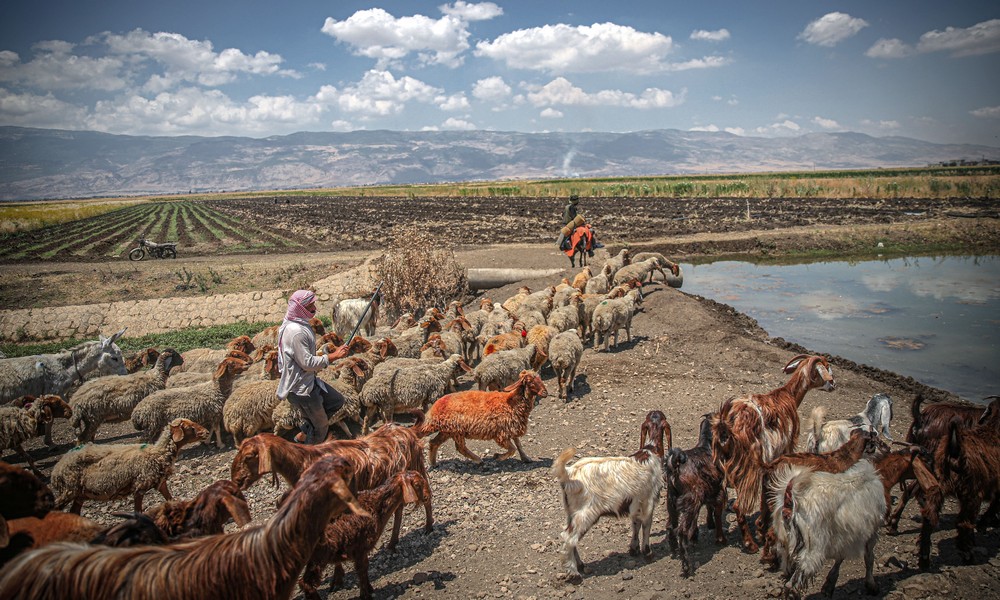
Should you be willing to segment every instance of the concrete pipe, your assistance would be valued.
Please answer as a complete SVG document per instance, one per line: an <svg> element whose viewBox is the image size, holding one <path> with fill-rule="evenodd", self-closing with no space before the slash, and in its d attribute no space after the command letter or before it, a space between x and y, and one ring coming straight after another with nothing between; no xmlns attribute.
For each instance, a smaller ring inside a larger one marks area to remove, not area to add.
<svg viewBox="0 0 1000 600"><path fill-rule="evenodd" d="M503 268L471 268L466 270L470 289L479 290L496 288L520 281L545 277L551 277L563 273L564 269L525 269Z"/></svg>

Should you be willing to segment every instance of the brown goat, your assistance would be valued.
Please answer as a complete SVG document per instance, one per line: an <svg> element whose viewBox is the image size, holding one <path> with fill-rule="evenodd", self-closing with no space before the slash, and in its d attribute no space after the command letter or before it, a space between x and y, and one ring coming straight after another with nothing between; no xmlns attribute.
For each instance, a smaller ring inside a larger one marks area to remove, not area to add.
<svg viewBox="0 0 1000 600"><path fill-rule="evenodd" d="M360 505L369 512L369 516L346 515L329 523L326 527L325 534L316 547L299 583L304 596L311 600L321 598L316 589L321 583L324 570L330 562L336 564L332 587L337 588L343 583L344 573L342 563L346 560L352 560L358 578L361 599L372 599L373 591L369 576L369 555L374 549L390 518L408 504L429 502L431 495L429 484L424 476L414 471L407 471L395 475L377 488L359 493L357 497Z"/></svg>
<svg viewBox="0 0 1000 600"><path fill-rule="evenodd" d="M306 468L325 454L335 454L348 460L353 469L353 479L358 490L368 490L382 484L395 474L408 470L413 470L427 476L423 458L423 445L412 429L394 424L386 424L370 434L353 440L333 440L314 445L295 444L272 434L263 433L245 440L241 444L231 466L231 480L244 490L266 474L271 472L274 483L279 475L292 486ZM431 499L425 501L425 532L432 531L433 521ZM402 517L401 509L395 520L389 547L394 548L398 540Z"/></svg>
<svg viewBox="0 0 1000 600"><path fill-rule="evenodd" d="M316 525L327 522L347 510L360 514L366 514L348 489L353 469L341 457L327 456L312 465L284 503L267 523L231 534L221 534L165 546L145 546L130 548L111 548L73 544L54 544L22 555L9 564L0 575L0 598L18 598L29 600L58 597L67 600L77 600L112 597L139 600L198 597L215 599L266 600L289 598L292 594L298 575L325 529Z"/></svg>
<svg viewBox="0 0 1000 600"><path fill-rule="evenodd" d="M775 499L772 495L772 482L774 474L783 466L792 465L808 467L812 472L843 473L861 459L876 457L888 452L888 447L878 438L878 433L862 430L854 430L847 442L835 450L825 453L813 453L809 452L784 454L773 461L763 466L762 489L758 530L764 544L761 559L762 563L777 563L777 558L773 552L775 540L774 533L771 529L771 518Z"/></svg>
<svg viewBox="0 0 1000 600"><path fill-rule="evenodd" d="M884 487L887 510L887 520L891 507L890 489L904 479L915 479L923 499L921 510L922 528L918 552L918 565L921 570L927 570L929 566L930 544L930 532L938 526L939 515L935 507L939 508L943 500L942 490L928 463L932 459L927 451L918 445L909 448L890 452L876 461L875 465Z"/></svg>
<svg viewBox="0 0 1000 600"><path fill-rule="evenodd" d="M437 400L427 412L426 421L413 426L418 436L424 437L437 431L437 435L429 442L429 460L431 468L436 465L438 447L449 439L454 439L456 450L476 463L481 463L482 459L467 449L465 439L493 440L508 452L494 455L495 460L505 460L517 452L524 463L532 462L521 447L519 439L526 432L530 413L538 399L548 395L540 377L533 371L527 370L520 373L518 381L498 392L469 390L446 395Z"/></svg>
<svg viewBox="0 0 1000 600"><path fill-rule="evenodd" d="M237 485L230 480L219 480L207 487L191 500L169 500L150 509L146 513L164 533L171 540L185 539L223 533L225 524L231 519L235 521L237 526L242 527L251 522L252 518L245 498Z"/></svg>
<svg viewBox="0 0 1000 600"><path fill-rule="evenodd" d="M946 493L955 495L960 503L957 524L957 548L960 556L967 565L974 561L975 530L976 521L982 502L1000 494L1000 397L996 397L985 410L975 426L967 427L957 420L951 423L947 439L937 445L934 460L936 474ZM921 537L926 534L922 528Z"/></svg>
<svg viewBox="0 0 1000 600"><path fill-rule="evenodd" d="M723 545L726 541L723 515L728 497L722 472L712 460L711 451L712 432L710 414L702 419L697 446L687 450L670 449L665 459L666 499L669 525L667 535L672 552L676 552L679 547L682 564L682 576L687 577L693 574L694 566L688 549L697 538L697 521L702 505L707 508L706 525L714 528L716 544Z"/></svg>
<svg viewBox="0 0 1000 600"><path fill-rule="evenodd" d="M753 538L747 518L759 506L763 466L792 449L798 437L800 423L798 409L807 392L817 387L829 392L835 388L833 373L825 357L798 355L788 362L783 370L792 376L785 385L766 394L755 394L727 399L713 419L713 460L722 468L729 486L735 488L737 492L734 508L742 534L744 550L753 553L759 548Z"/></svg>

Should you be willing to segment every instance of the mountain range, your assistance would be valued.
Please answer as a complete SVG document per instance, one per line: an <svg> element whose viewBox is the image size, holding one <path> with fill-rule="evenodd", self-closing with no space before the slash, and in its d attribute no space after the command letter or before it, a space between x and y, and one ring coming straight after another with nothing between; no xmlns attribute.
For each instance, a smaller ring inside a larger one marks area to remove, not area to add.
<svg viewBox="0 0 1000 600"><path fill-rule="evenodd" d="M270 137L129 136L87 131L0 127L0 201L225 191L241 191L373 185L577 177L603 177L920 166L955 160L1000 160L1000 147L932 143L904 137L875 137L858 133L811 133L795 137L771 138L738 136L729 133L658 130L632 132L528 133L480 131L444 132L359 131L351 132L306 132Z"/></svg>

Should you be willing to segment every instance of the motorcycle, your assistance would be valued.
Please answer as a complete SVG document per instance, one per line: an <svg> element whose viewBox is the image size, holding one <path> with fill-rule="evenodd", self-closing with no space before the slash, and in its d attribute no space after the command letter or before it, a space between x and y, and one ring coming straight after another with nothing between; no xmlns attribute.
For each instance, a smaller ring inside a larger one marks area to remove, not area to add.
<svg viewBox="0 0 1000 600"><path fill-rule="evenodd" d="M139 247L135 248L130 251L128 256L131 261L139 261L148 256L155 258L165 259L167 258L172 259L176 258L176 242L169 242L160 244L148 241L144 238L139 239Z"/></svg>

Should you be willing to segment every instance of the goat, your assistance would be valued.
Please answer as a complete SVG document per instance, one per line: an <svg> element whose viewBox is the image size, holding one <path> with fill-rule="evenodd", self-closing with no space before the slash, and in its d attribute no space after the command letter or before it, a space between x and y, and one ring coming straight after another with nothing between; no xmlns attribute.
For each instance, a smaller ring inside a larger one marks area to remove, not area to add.
<svg viewBox="0 0 1000 600"><path fill-rule="evenodd" d="M424 476L414 471L407 471L395 475L377 488L359 493L357 497L359 503L370 515L345 515L327 524L324 535L316 547L306 567L299 584L304 596L311 600L321 598L317 591L326 567L330 562L336 563L332 586L337 587L343 583L344 574L342 562L348 559L352 561L359 581L361 599L372 599L373 590L369 577L369 555L379 540L390 517L402 509L404 505L429 501L431 496L429 484Z"/></svg>
<svg viewBox="0 0 1000 600"><path fill-rule="evenodd" d="M453 439L457 450L477 464L483 462L480 457L467 449L465 439L493 440L508 452L501 454L494 454L494 460L505 460L517 452L524 463L532 462L520 446L520 437L526 433L530 412L539 399L546 396L547 392L540 378L533 370L523 370L516 381L501 391L494 392L470 390L445 395L436 401L427 412L425 421L414 426L417 436L424 437L434 432L438 433L429 443L429 460L431 468L436 466L438 447L449 439Z"/></svg>
<svg viewBox="0 0 1000 600"><path fill-rule="evenodd" d="M713 419L713 460L722 468L729 486L736 488L737 496L734 507L743 538L744 549L754 554L758 548L749 529L747 518L759 504L763 466L793 448L799 432L798 408L808 391L815 388L831 391L835 388L834 376L826 358L819 356L798 355L787 363L783 371L791 376L785 385L766 394L754 394L726 399Z"/></svg>
<svg viewBox="0 0 1000 600"><path fill-rule="evenodd" d="M395 474L409 469L427 475L423 459L423 445L412 429L394 424L386 424L370 434L353 440L334 440L310 446L292 443L272 434L262 433L243 441L234 457L231 469L231 480L243 490L247 489L263 475L271 472L274 483L279 475L292 486L308 466L326 454L335 454L348 460L353 468L353 479L358 490L367 490L378 486ZM425 503L425 532L432 532L433 520L431 500L429 496ZM394 548L398 540L402 517L401 510L395 520L389 547Z"/></svg>
<svg viewBox="0 0 1000 600"><path fill-rule="evenodd" d="M784 589L786 597L798 598L823 566L825 560L831 558L835 560L823 586L823 592L832 597L843 560L864 554L866 575L864 585L869 594L879 593L873 574L874 549L886 507L882 484L871 462L860 460L843 473L814 472L808 467L789 464L780 468L772 481L771 493L782 502L776 502L772 516L781 565L786 578Z"/></svg>
<svg viewBox="0 0 1000 600"><path fill-rule="evenodd" d="M697 521L702 505L707 509L706 524L714 528L715 542L720 545L726 542L723 515L727 500L726 489L722 472L712 460L711 451L712 432L710 414L706 414L702 419L697 446L687 450L671 448L664 462L667 495L668 529L667 535L672 553L679 549L682 563L682 576L687 577L694 573L694 565L688 549L697 538Z"/></svg>
<svg viewBox="0 0 1000 600"><path fill-rule="evenodd" d="M378 320L378 313L382 298L379 292L374 297L352 298L340 300L334 307L332 312L333 328L344 340L351 335L356 327L360 325L359 331L363 332L365 337L370 337L374 336Z"/></svg>
<svg viewBox="0 0 1000 600"><path fill-rule="evenodd" d="M825 414L825 409L820 406L815 407L812 412L813 427L808 433L805 449L810 452L830 452L846 442L854 430L862 429L880 433L891 440L889 426L893 416L893 402L890 396L884 393L877 393L868 401L864 410L848 419L824 422Z"/></svg>
<svg viewBox="0 0 1000 600"><path fill-rule="evenodd" d="M146 513L170 540L185 539L223 533L225 524L231 519L241 528L252 521L246 499L236 484L228 480L219 480L207 487L191 500L169 500L150 509Z"/></svg>
<svg viewBox="0 0 1000 600"><path fill-rule="evenodd" d="M845 444L833 451L821 454L817 454L809 452L784 454L763 467L762 492L760 503L760 516L758 522L758 533L763 540L761 563L772 563L777 561L773 554L774 534L771 528L770 517L773 509L774 499L770 494L772 480L776 471L785 465L794 465L807 467L814 471L820 471L828 473L842 473L852 466L860 459L877 457L888 450L887 446L878 438L878 434L863 430L855 430Z"/></svg>
<svg viewBox="0 0 1000 600"><path fill-rule="evenodd" d="M922 529L918 544L918 565L921 570L928 570L930 562L930 532L937 527L939 519L938 509L943 501L943 494L941 486L932 471L932 458L929 452L919 446L914 445L906 449L891 452L880 458L874 464L882 481L887 509L887 526L891 504L890 489L904 478L915 479L924 500L921 507Z"/></svg>
<svg viewBox="0 0 1000 600"><path fill-rule="evenodd" d="M0 461L0 548L6 547L11 542L8 530L7 520L29 517L42 517L54 507L54 496L48 487L34 474L22 468Z"/></svg>
<svg viewBox="0 0 1000 600"><path fill-rule="evenodd" d="M0 598L20 598L27 600L58 598L77 600L100 598L126 598L141 600L186 598L241 599L286 599L290 597L299 574L324 530L316 523L326 523L346 510L359 514L366 514L349 490L352 469L346 460L329 455L316 462L303 476L284 503L267 523L231 534L220 534L172 545L110 548L68 543L58 543L20 555L0 573Z"/></svg>
<svg viewBox="0 0 1000 600"><path fill-rule="evenodd" d="M643 426L650 427L651 442L632 455L620 457L583 457L571 466L566 466L577 450L568 447L553 462L551 473L559 481L568 522L562 533L564 561L570 579L579 580L584 566L577 548L579 542L601 516L629 516L632 526L632 537L629 547L630 555L650 555L649 537L655 508L664 485L663 466L663 428L655 429L656 424L666 423L661 412L658 419L652 419L648 416Z"/></svg>

